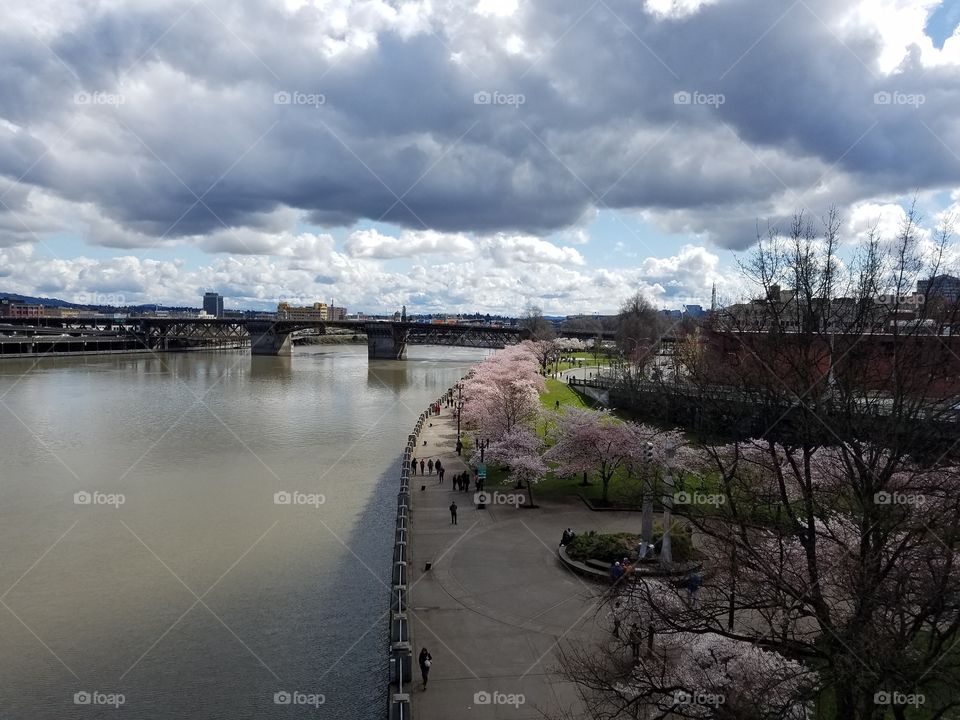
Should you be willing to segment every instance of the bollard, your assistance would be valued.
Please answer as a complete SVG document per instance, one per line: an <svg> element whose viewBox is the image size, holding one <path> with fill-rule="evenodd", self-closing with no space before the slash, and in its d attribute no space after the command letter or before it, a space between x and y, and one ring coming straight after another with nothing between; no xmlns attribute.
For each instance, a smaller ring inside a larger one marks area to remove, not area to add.
<svg viewBox="0 0 960 720"><path fill-rule="evenodd" d="M409 500L410 502L409 492L401 491L397 495L398 506L409 507Z"/></svg>
<svg viewBox="0 0 960 720"><path fill-rule="evenodd" d="M395 613L405 613L407 608L407 592L405 587L401 586L400 587L394 588L391 593L391 611Z"/></svg>
<svg viewBox="0 0 960 720"><path fill-rule="evenodd" d="M398 517L396 525L398 529L407 529L407 524L408 518L405 516L401 517Z"/></svg>
<svg viewBox="0 0 960 720"><path fill-rule="evenodd" d="M405 586L407 577L407 566L406 562L395 562L393 566L392 586ZM397 541L405 544L405 540L403 541Z"/></svg>
<svg viewBox="0 0 960 720"><path fill-rule="evenodd" d="M407 618L403 615L398 615L393 617L391 624L391 645L401 644L409 644L409 628Z"/></svg>
<svg viewBox="0 0 960 720"><path fill-rule="evenodd" d="M391 651L390 663L391 671L391 684L396 685L401 692L407 689L412 681L411 670L412 672L412 654L409 648L396 648Z"/></svg>
<svg viewBox="0 0 960 720"><path fill-rule="evenodd" d="M391 700L389 715L389 720L411 720L410 700L406 697L397 696Z"/></svg>
<svg viewBox="0 0 960 720"><path fill-rule="evenodd" d="M404 528L397 528L395 531L395 542L406 542L407 540L406 536L407 530Z"/></svg>
<svg viewBox="0 0 960 720"><path fill-rule="evenodd" d="M404 506L399 506L397 511L397 515L398 519L401 517L405 518L408 517L408 507Z"/></svg>
<svg viewBox="0 0 960 720"><path fill-rule="evenodd" d="M395 542L393 558L394 563L402 562L406 564L407 558L407 542Z"/></svg>

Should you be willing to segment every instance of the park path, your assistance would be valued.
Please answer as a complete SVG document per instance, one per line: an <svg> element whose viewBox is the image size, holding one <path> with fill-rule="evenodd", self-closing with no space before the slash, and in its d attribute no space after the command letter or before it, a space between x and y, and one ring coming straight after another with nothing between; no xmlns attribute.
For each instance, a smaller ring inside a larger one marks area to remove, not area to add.
<svg viewBox="0 0 960 720"><path fill-rule="evenodd" d="M556 552L562 529L612 531L633 530L638 518L626 512L591 513L580 501L542 503L538 509L522 509L506 504L488 504L484 511L475 508L472 492L453 492L451 477L465 469L464 459L456 456L456 420L451 410L443 407L441 415L428 418L419 437L415 458L440 459L447 471L442 486L436 474L411 476L410 571L410 610L414 664L421 648L427 647L433 659L428 688L422 691L417 668L411 699L415 720L451 720L456 718L533 720L565 712L574 717L584 717L577 688L557 674L559 642L589 643L602 636L605 610L596 610L602 587L573 575L560 564ZM448 508L453 500L458 504L458 524L453 526ZM510 486L488 487L488 492L513 493ZM523 704L509 704L521 694Z"/></svg>

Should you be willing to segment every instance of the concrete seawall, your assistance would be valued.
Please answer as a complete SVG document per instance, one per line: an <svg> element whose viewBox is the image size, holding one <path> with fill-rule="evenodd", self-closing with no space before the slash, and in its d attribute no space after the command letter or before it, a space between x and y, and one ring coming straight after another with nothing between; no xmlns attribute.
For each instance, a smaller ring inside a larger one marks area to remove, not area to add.
<svg viewBox="0 0 960 720"><path fill-rule="evenodd" d="M390 676L388 696L388 720L409 720L412 716L411 692L418 671L412 651L413 643L408 606L414 583L410 583L411 552L410 548L411 520L411 477L416 477L416 468L411 467L418 457L424 459L422 454L418 455L419 450L427 446L428 440L420 441L426 424L432 429L431 418L436 417L429 408L419 416L408 438L403 454L399 471L400 477L392 564L389 639L390 645ZM445 408L445 399L454 391L451 387L435 401L441 408ZM425 479L421 472L421 481Z"/></svg>

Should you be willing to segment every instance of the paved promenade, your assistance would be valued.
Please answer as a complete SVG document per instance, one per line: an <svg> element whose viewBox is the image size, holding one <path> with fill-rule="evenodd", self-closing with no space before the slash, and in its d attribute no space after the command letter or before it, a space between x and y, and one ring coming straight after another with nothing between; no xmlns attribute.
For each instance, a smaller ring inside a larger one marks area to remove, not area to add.
<svg viewBox="0 0 960 720"><path fill-rule="evenodd" d="M411 695L414 720L451 720L455 718L527 720L565 711L576 717L584 716L576 688L556 675L558 642L586 643L606 632L601 625L607 609L597 611L597 600L604 587L580 579L563 568L555 554L561 533L568 526L579 532L591 529L614 531L635 529L638 517L630 513L592 512L577 498L565 503L541 503L538 509L521 509L507 505L488 505L486 510L476 510L472 492L453 492L451 477L466 468L455 452L456 422L451 410L444 407L440 416L431 417L423 427L415 458L440 458L447 472L442 486L436 474L411 477L410 604L415 683ZM427 691L422 691L415 659L423 646L434 657ZM525 701L522 705L483 703L485 697L507 700L522 693ZM458 503L458 525L452 525L448 507L453 499ZM514 492L511 486L487 487L487 491ZM432 563L432 570L423 571L426 562Z"/></svg>

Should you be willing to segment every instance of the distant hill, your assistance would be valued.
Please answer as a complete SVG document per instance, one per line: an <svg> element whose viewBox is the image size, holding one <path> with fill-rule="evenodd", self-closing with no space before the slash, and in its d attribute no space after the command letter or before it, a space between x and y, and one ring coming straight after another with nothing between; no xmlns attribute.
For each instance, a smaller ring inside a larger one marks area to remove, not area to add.
<svg viewBox="0 0 960 720"><path fill-rule="evenodd" d="M8 299L12 302L31 304L41 304L48 307L60 307L96 310L100 312L111 312L121 310L132 312L139 312L156 309L158 305L154 304L125 305L121 307L110 305L87 305L74 303L56 298L36 297L12 293L0 292L0 300ZM199 308L187 307L158 306L163 310L178 312L198 312Z"/></svg>
<svg viewBox="0 0 960 720"><path fill-rule="evenodd" d="M27 296L13 293L0 292L0 300L7 299L13 302L17 302L31 304L41 304L46 306L76 308L87 307L55 298L51 298Z"/></svg>

